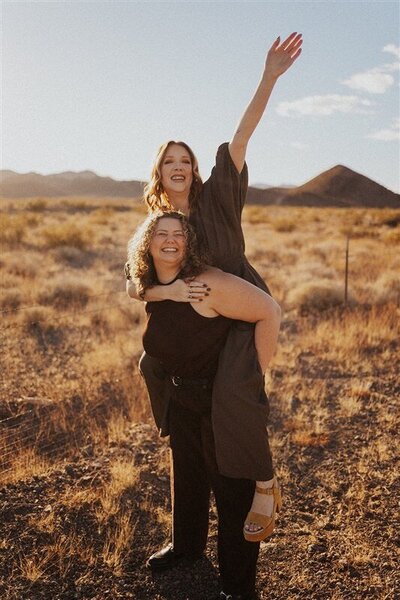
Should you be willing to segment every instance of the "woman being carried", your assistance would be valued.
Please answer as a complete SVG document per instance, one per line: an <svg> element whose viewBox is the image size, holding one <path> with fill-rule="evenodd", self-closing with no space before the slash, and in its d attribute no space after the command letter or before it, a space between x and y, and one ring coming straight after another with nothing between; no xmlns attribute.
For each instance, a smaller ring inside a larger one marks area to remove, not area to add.
<svg viewBox="0 0 400 600"><path fill-rule="evenodd" d="M168 424L173 467L172 493L173 523L173 545L166 560L165 550L150 558L150 566L158 568L171 566L171 551L175 564L181 557L194 558L201 556L207 542L210 489L214 492L218 514L218 558L223 590L219 598L230 597L245 600L253 600L255 596L255 581L259 544L248 543L243 536L243 524L252 502L255 484L251 479L227 477L220 473L216 458L212 421L213 387L218 365L218 359L234 319L254 324L254 350L253 381L244 383L241 388L244 403L249 388L260 397L263 391L262 377L276 349L280 320L280 308L267 293L238 277L206 265L198 249L194 231L182 213L170 211L151 214L128 244L128 264L139 291L144 292L151 286L169 284L179 278L186 279L194 276L208 281L213 293L198 302L147 302L146 309L148 319L142 342L148 355L160 362L166 374L165 380L169 398ZM279 488L274 477L270 489L271 515L260 520L263 537L272 533L276 513L281 503ZM246 418L241 425L246 429Z"/></svg>

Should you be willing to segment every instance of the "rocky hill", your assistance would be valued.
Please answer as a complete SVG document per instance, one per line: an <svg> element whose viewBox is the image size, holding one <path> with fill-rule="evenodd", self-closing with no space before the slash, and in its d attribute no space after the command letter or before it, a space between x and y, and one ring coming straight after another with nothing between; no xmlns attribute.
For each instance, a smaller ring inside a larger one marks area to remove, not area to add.
<svg viewBox="0 0 400 600"><path fill-rule="evenodd" d="M285 205L322 207L326 206L349 207L385 207L400 208L400 196L368 178L342 165L337 165L325 171L300 186L276 187L248 187L248 203L264 205ZM75 172L70 171L49 175L41 175L33 172L21 174L8 170L2 170L0 181L0 197L16 198L40 196L44 197L65 196L86 196L137 197L142 195L144 183L136 180L126 181L117 181L109 177L101 177L91 171Z"/></svg>
<svg viewBox="0 0 400 600"><path fill-rule="evenodd" d="M327 206L348 207L352 206L369 207L385 207L400 208L400 195L393 192L365 176L358 173L342 165L337 165L325 171L300 186L290 188L282 187L273 187L266 189L249 188L248 195L248 202L256 204L272 204L322 207Z"/></svg>

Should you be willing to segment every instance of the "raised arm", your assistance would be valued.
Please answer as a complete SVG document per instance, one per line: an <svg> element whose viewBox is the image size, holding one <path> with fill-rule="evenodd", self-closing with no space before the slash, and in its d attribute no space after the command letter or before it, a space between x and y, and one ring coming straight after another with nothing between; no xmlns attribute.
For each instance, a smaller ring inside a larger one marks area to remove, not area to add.
<svg viewBox="0 0 400 600"><path fill-rule="evenodd" d="M256 323L255 332L255 343L261 368L265 372L276 349L281 319L281 310L278 304L265 292L239 277L217 270L213 268L211 276L207 275L214 291L207 302L208 306L217 313L232 319Z"/></svg>
<svg viewBox="0 0 400 600"><path fill-rule="evenodd" d="M252 99L247 107L229 144L229 152L236 167L240 173L244 165L247 145L250 138L258 124L263 114L274 86L277 80L293 63L301 53L302 35L294 31L285 41L280 44L280 35L269 50L266 58L264 70L260 82Z"/></svg>

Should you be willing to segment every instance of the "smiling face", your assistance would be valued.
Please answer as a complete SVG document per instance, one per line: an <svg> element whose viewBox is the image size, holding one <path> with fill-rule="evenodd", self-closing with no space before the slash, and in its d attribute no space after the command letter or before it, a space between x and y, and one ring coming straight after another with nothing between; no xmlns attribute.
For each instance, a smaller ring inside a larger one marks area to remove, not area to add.
<svg viewBox="0 0 400 600"><path fill-rule="evenodd" d="M161 217L158 221L152 236L149 250L154 262L155 266L160 265L179 268L183 263L185 257L186 247L186 236L181 221L175 218L167 217Z"/></svg>
<svg viewBox="0 0 400 600"><path fill-rule="evenodd" d="M167 195L173 198L176 194L189 196L189 194L193 179L193 169L190 155L184 147L178 144L171 144L167 149L161 165L161 183Z"/></svg>

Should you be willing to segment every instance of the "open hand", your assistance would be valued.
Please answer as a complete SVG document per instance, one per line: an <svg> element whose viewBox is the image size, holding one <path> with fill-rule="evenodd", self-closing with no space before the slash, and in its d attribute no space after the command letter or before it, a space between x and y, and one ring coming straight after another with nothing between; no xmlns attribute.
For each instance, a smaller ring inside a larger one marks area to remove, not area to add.
<svg viewBox="0 0 400 600"><path fill-rule="evenodd" d="M210 289L206 283L197 280L193 278L185 280L179 279L169 285L168 295L169 299L178 302L199 302L203 300L203 298L209 295Z"/></svg>
<svg viewBox="0 0 400 600"><path fill-rule="evenodd" d="M270 77L277 78L285 72L293 63L301 53L302 35L301 33L293 32L284 42L280 43L280 35L271 47L268 52L265 64L265 69L264 73Z"/></svg>

